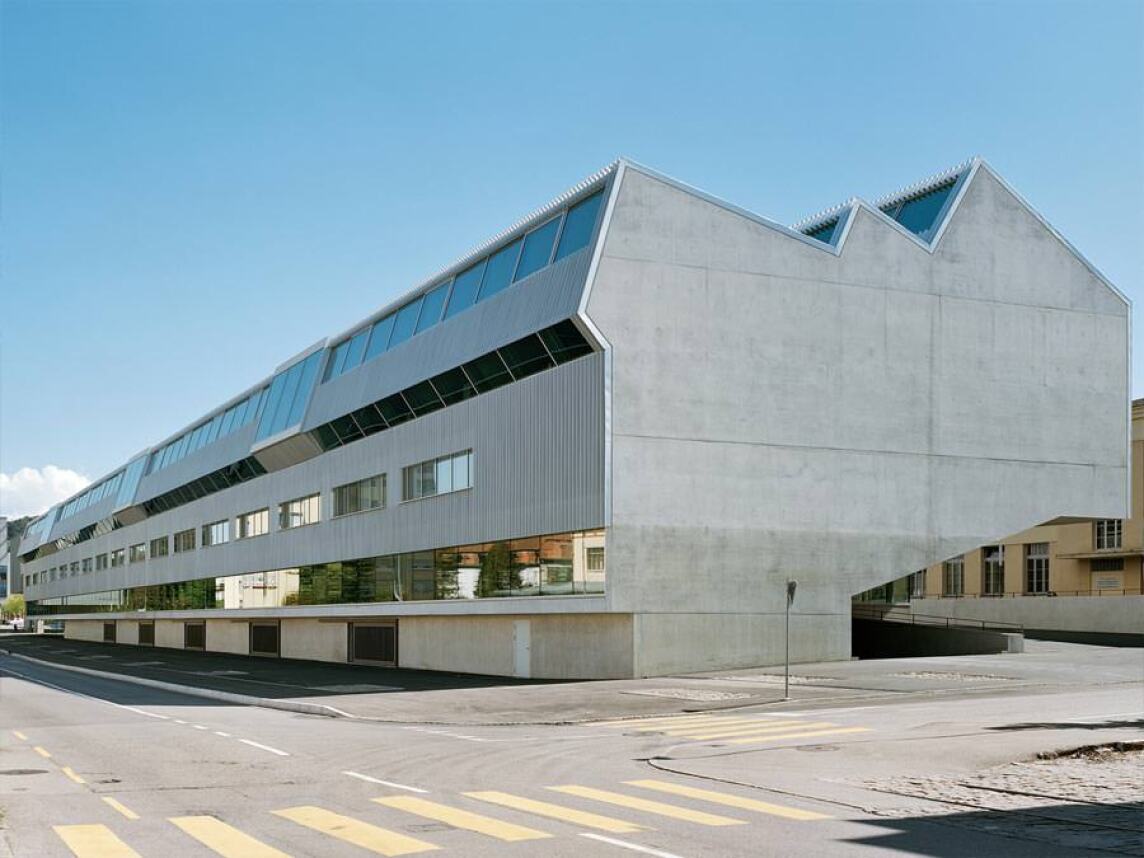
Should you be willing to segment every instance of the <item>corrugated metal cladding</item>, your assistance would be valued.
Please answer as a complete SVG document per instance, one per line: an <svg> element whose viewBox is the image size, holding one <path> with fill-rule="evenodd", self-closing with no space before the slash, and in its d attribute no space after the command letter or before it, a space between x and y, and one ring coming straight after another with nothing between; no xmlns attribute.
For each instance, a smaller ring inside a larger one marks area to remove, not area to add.
<svg viewBox="0 0 1144 858"><path fill-rule="evenodd" d="M484 301L420 334L381 356L331 381L318 385L302 426L308 430L522 337L576 314L590 263L594 243L589 246L519 282L488 300Z"/></svg>
<svg viewBox="0 0 1144 858"><path fill-rule="evenodd" d="M30 599L263 570L490 540L602 527L604 523L604 354L595 353L199 500L27 564L29 573L109 551L262 508L271 508L271 534L169 556L30 588ZM474 487L470 490L405 503L401 503L401 470L409 464L471 448L474 452ZM380 473L387 474L387 508L329 519L332 487ZM321 491L322 522L284 532L277 529L277 503Z"/></svg>

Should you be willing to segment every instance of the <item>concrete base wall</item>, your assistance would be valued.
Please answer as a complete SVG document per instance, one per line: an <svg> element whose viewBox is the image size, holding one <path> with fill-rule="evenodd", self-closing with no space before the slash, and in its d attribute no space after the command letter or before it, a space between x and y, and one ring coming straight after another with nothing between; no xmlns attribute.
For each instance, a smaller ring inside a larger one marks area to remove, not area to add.
<svg viewBox="0 0 1144 858"><path fill-rule="evenodd" d="M179 621L165 620L155 620L155 647L176 648L183 648L184 638L183 623ZM66 624L71 626L71 620Z"/></svg>
<svg viewBox="0 0 1144 858"><path fill-rule="evenodd" d="M348 643L347 624L343 622L326 622L308 619L301 619L282 622L280 632L280 657L344 663L348 661Z"/></svg>
<svg viewBox="0 0 1144 858"><path fill-rule="evenodd" d="M784 614L773 614L638 614L635 618L635 675L645 676L783 664L785 647ZM850 655L850 618L843 614L792 614L790 654L792 663L847 659Z"/></svg>
<svg viewBox="0 0 1144 858"><path fill-rule="evenodd" d="M1144 634L1144 596L1121 596L1095 597L1034 597L955 599L930 598L913 600L909 606L913 612L922 615L1018 623L1030 629L1121 634Z"/></svg>
<svg viewBox="0 0 1144 858"><path fill-rule="evenodd" d="M209 651L245 655L249 654L249 626L247 622L237 622L226 620L206 620L206 646Z"/></svg>
<svg viewBox="0 0 1144 858"><path fill-rule="evenodd" d="M117 626L117 642L123 644L138 645L139 641L139 634L138 636L139 624L137 621L118 621Z"/></svg>
<svg viewBox="0 0 1144 858"><path fill-rule="evenodd" d="M102 641L103 626L102 621L66 621L64 629L64 635L65 639L93 641Z"/></svg>

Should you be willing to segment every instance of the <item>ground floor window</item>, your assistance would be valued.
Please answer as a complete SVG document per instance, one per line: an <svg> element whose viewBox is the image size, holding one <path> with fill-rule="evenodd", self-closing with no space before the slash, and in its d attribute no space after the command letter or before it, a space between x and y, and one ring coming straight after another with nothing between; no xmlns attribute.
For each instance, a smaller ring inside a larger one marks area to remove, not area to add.
<svg viewBox="0 0 1144 858"><path fill-rule="evenodd" d="M1025 546L1026 553L1025 564L1026 585L1025 589L1027 594L1043 594L1049 592L1049 543L1032 543Z"/></svg>
<svg viewBox="0 0 1144 858"><path fill-rule="evenodd" d="M29 603L29 614L40 615L118 611L267 608L306 605L603 594L605 586L605 530L592 530L451 546L415 552L341 560L317 564L37 600Z"/></svg>

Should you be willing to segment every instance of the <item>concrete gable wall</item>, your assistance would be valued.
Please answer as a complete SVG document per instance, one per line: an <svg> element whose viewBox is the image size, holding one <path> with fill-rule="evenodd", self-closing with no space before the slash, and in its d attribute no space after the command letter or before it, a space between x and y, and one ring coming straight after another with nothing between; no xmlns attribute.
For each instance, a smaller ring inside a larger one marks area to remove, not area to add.
<svg viewBox="0 0 1144 858"><path fill-rule="evenodd" d="M845 597L1015 530L1064 514L1114 517L1125 514L1127 434L1127 308L984 168L971 183L937 253L932 254L868 211L859 211L840 258L632 168L626 170L586 311L612 345L612 529L609 535L609 604L619 610L771 611L781 609L781 581L789 574L802 580L801 610L842 611Z"/></svg>

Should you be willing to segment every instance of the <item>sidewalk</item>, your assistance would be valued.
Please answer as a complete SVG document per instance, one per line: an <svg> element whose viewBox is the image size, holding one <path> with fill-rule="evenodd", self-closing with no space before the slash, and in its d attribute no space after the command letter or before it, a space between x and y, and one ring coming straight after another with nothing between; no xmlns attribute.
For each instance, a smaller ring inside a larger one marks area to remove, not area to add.
<svg viewBox="0 0 1144 858"><path fill-rule="evenodd" d="M632 680L592 681L539 681L255 657L147 647L128 647L29 635L3 635L0 650L53 665L98 672L106 677L173 685L186 694L243 696L230 702L298 710L313 704L336 709L325 714L392 722L454 724L552 724L709 711L766 705L771 708L823 707L850 702L929 695L977 693L994 694L1034 687L1097 685L1142 681L1139 650L1030 641L1025 654L852 661L792 667L791 702L784 704L781 667ZM17 670L19 659L4 659Z"/></svg>

